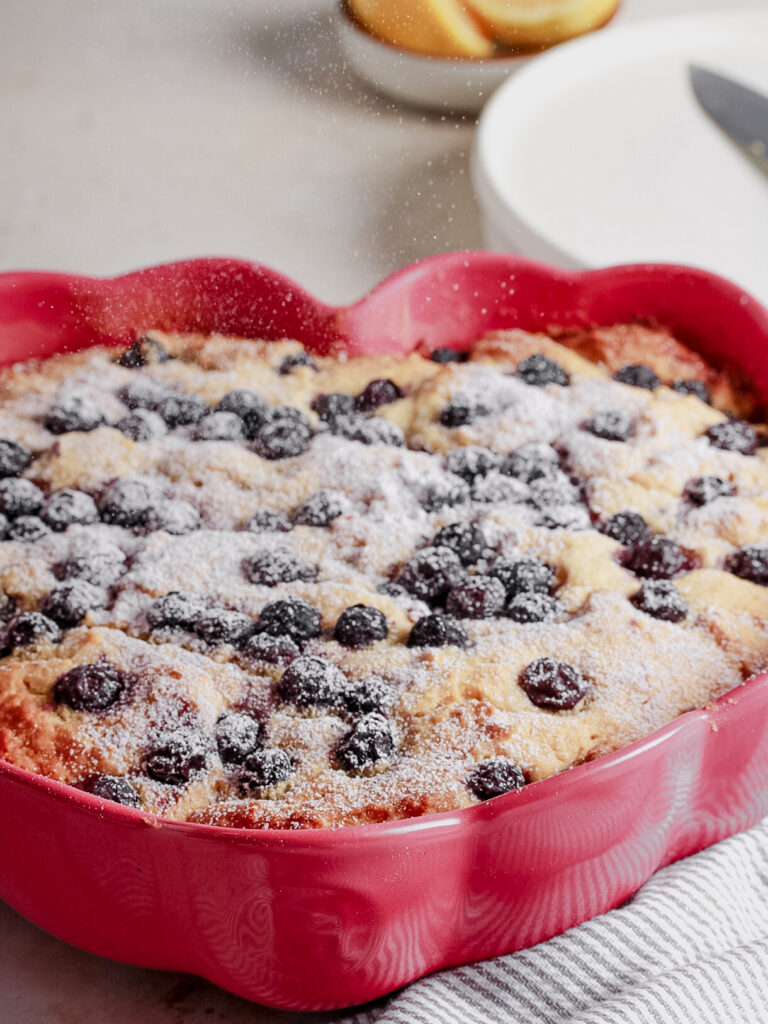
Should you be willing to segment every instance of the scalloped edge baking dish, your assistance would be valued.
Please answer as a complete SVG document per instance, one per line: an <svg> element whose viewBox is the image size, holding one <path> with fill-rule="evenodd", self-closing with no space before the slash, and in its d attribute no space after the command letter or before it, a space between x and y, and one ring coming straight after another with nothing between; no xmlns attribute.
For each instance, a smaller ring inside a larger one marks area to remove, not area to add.
<svg viewBox="0 0 768 1024"><path fill-rule="evenodd" d="M253 832L165 821L113 804L0 762L0 811L5 828L0 850L0 897L35 923L75 946L140 966L192 972L249 999L283 1008L330 1010L371 1000L435 969L500 955L535 944L620 903L658 868L750 825L768 811L768 673L736 688L705 709L690 711L641 742L513 793L455 812L338 830ZM143 329L218 331L244 336L295 337L313 351L354 353L466 346L490 328L604 324L644 317L666 325L715 363L736 360L768 395L768 312L733 284L700 270L646 264L573 274L500 253L448 253L404 268L351 307L328 307L276 271L241 260L200 259L151 268L110 280L44 273L0 274L0 354L4 363L100 343L128 343Z"/></svg>

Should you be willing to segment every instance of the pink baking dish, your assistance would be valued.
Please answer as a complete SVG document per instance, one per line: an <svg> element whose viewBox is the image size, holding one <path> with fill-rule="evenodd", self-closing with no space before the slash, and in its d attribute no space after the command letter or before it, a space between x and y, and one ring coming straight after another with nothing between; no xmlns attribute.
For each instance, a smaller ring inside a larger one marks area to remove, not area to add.
<svg viewBox="0 0 768 1024"><path fill-rule="evenodd" d="M703 710L691 711L639 743L514 793L460 811L383 824L322 831L244 831L162 821L0 763L0 808L4 825L0 854L0 897L47 931L86 950L141 966L193 972L249 999L284 1008L315 1009L349 1006L378 997L428 972L528 947L620 903L660 867L756 822L768 809L768 675L760 675ZM125 343L146 327L299 339L312 349L361 353L465 345L491 327L607 324L644 316L665 324L714 362L734 361L752 375L768 397L768 313L734 285L701 271L667 266L634 266L571 274L503 254L453 253L424 261L397 273L352 307L335 308L318 302L294 283L262 266L222 258L188 261L107 280L43 273L0 275L0 353L3 363L97 343Z"/></svg>

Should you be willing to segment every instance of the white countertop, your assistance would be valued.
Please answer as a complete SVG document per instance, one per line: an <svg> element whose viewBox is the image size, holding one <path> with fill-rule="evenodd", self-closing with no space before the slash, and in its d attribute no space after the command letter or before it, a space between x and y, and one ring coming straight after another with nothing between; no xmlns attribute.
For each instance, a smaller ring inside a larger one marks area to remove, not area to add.
<svg viewBox="0 0 768 1024"><path fill-rule="evenodd" d="M332 18L333 0L37 0L0 0L0 134L4 149L0 173L0 269L41 268L106 274L191 255L230 255L260 260L290 275L328 302L353 301L386 274L417 258L454 248L481 247L480 227L467 167L474 122L396 107L364 86L343 65ZM134 969L89 956L48 937L0 903L0 1019L6 1024L172 1024L311 1021L313 1016L282 1014L253 1006L194 978ZM727 0L625 0L619 21L691 11L732 9ZM740 0L737 7L767 9L768 0Z"/></svg>

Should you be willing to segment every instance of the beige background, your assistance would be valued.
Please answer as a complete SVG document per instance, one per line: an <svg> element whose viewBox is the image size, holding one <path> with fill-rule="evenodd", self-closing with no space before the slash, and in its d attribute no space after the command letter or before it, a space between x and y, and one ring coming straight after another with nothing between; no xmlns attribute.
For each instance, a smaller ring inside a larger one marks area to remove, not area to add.
<svg viewBox="0 0 768 1024"><path fill-rule="evenodd" d="M396 107L364 86L344 67L334 31L333 0L241 0L0 0L0 268L49 268L107 275L162 260L205 254L242 256L263 261L296 278L325 301L344 302L358 297L384 275L414 259L437 252L482 244L467 165L474 123ZM194 979L124 967L82 953L47 937L0 903L0 1018L4 1024L181 1024L311 1021L310 1017L264 1011ZM732 8L727 0L625 0L618 22L672 13ZM740 0L738 8L767 8L768 0Z"/></svg>

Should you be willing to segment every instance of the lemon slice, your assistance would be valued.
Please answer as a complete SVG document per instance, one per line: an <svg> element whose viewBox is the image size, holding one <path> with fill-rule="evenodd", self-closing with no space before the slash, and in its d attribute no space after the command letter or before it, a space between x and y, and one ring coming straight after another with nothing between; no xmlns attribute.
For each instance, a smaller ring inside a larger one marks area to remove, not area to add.
<svg viewBox="0 0 768 1024"><path fill-rule="evenodd" d="M485 58L494 54L494 44L467 10L467 5L457 0L348 0L350 10L367 29L376 35L402 48L433 55Z"/></svg>
<svg viewBox="0 0 768 1024"><path fill-rule="evenodd" d="M618 5L618 0L467 0L467 4L490 34L505 44L514 47L544 46L556 43L599 27L613 15Z"/></svg>

